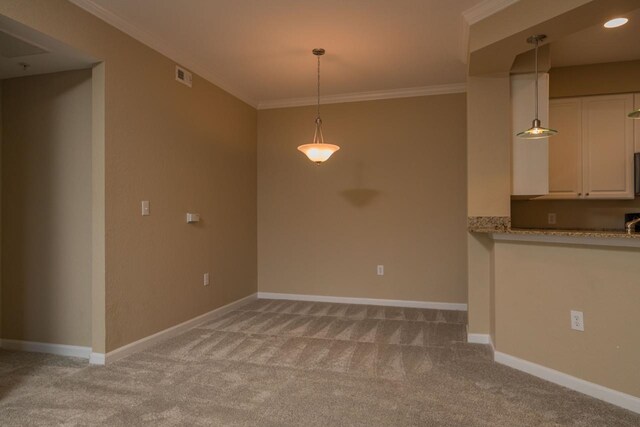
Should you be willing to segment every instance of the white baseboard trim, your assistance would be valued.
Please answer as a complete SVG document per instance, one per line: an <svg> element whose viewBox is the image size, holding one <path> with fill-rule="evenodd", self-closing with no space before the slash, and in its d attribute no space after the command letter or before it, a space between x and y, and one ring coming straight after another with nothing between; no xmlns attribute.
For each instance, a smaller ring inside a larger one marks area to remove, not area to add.
<svg viewBox="0 0 640 427"><path fill-rule="evenodd" d="M246 304L257 299L256 293L248 296L184 322L116 349L111 351L104 355L96 353L96 362L101 360L100 355L103 358L102 363L95 364L108 364L149 347L170 338L180 334L185 331L213 318L218 317L238 307Z"/></svg>
<svg viewBox="0 0 640 427"><path fill-rule="evenodd" d="M89 363L93 365L100 365L104 366L105 364L105 354L103 353L97 353L91 352L89 360Z"/></svg>
<svg viewBox="0 0 640 427"><path fill-rule="evenodd" d="M467 343L484 344L492 344L491 336L488 334L468 333L467 336Z"/></svg>
<svg viewBox="0 0 640 427"><path fill-rule="evenodd" d="M0 347L9 350L32 352L45 353L63 356L68 356L89 359L91 352L91 348L89 347L78 346L59 344L36 342L5 339L0 340Z"/></svg>
<svg viewBox="0 0 640 427"><path fill-rule="evenodd" d="M325 296L315 295L297 294L262 292L257 292L258 299L276 299L321 302L369 305L403 307L463 311L467 311L467 304L461 303L429 302L425 301L394 300L380 299L347 297Z"/></svg>
<svg viewBox="0 0 640 427"><path fill-rule="evenodd" d="M532 362L527 361L495 350L494 355L495 362L502 364L554 383L621 407L640 414L640 398L593 383Z"/></svg>

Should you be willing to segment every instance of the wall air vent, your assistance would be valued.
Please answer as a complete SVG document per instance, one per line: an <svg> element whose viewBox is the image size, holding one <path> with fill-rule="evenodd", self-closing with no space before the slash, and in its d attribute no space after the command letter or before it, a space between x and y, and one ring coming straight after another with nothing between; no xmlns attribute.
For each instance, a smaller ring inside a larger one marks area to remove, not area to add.
<svg viewBox="0 0 640 427"><path fill-rule="evenodd" d="M192 73L177 65L176 66L176 71L175 69L176 76L176 80L190 87L192 87Z"/></svg>

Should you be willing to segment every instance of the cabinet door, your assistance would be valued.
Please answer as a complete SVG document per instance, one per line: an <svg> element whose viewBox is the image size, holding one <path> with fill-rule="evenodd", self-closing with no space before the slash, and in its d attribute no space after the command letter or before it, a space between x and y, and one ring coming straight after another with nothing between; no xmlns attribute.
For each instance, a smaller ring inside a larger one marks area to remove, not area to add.
<svg viewBox="0 0 640 427"><path fill-rule="evenodd" d="M632 119L634 123L634 132L635 148L635 152L638 153L640 152L640 119ZM634 110L640 109L640 93L636 93L634 96Z"/></svg>
<svg viewBox="0 0 640 427"><path fill-rule="evenodd" d="M583 151L583 189L585 197L596 199L634 199L633 184L633 130L634 122L626 116L633 108L633 95L629 94L588 97L582 99Z"/></svg>
<svg viewBox="0 0 640 427"><path fill-rule="evenodd" d="M549 195L544 198L569 199L579 198L583 195L582 150L582 98L567 98L550 100L549 124L552 129L556 129L560 132L549 139Z"/></svg>

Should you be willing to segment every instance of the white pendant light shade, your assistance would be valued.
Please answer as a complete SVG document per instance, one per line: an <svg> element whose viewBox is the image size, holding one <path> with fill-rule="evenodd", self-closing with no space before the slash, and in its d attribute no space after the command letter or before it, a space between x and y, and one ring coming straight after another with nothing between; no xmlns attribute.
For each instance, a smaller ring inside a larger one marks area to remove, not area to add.
<svg viewBox="0 0 640 427"><path fill-rule="evenodd" d="M528 38L527 42L535 45L535 117L532 123L532 127L524 131L517 133L516 136L523 139L540 139L549 137L557 134L559 132L553 129L542 127L541 122L538 117L538 45L547 37L544 35L535 35Z"/></svg>
<svg viewBox="0 0 640 427"><path fill-rule="evenodd" d="M336 145L323 143L310 143L298 147L298 150L305 154L310 160L318 164L319 164L329 159L331 155L340 149L340 147Z"/></svg>
<svg viewBox="0 0 640 427"><path fill-rule="evenodd" d="M305 154L309 159L319 165L329 159L334 153L341 148L337 145L325 143L322 132L322 121L320 117L320 56L324 55L325 51L324 49L313 49L313 54L317 56L318 60L317 99L317 104L316 129L312 143L298 146L298 150Z"/></svg>

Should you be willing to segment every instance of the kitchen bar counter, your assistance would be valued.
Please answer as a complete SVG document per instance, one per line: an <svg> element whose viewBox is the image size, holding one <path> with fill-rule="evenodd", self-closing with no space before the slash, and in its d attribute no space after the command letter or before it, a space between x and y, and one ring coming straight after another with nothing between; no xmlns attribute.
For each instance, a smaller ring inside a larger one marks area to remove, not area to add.
<svg viewBox="0 0 640 427"><path fill-rule="evenodd" d="M596 230L578 229L574 230L564 229L535 229L503 227L505 228L474 226L470 224L468 228L470 232L489 234L495 241L533 242L605 246L636 247L640 248L640 232L636 232L628 233L622 230Z"/></svg>
<svg viewBox="0 0 640 427"><path fill-rule="evenodd" d="M627 233L626 231L618 230L595 230L577 229L573 230L565 229L548 229L510 228L502 230L493 228L471 227L470 226L469 231L479 233L494 233L520 235L534 235L557 236L587 237L596 238L612 238L616 239L620 238L629 239L640 239L640 232Z"/></svg>
<svg viewBox="0 0 640 427"><path fill-rule="evenodd" d="M586 245L640 248L640 232L627 233L623 230L554 229L512 228L510 217L502 216L491 217L487 216L470 216L468 220L468 230L473 233L489 235L494 241L548 243L580 245Z"/></svg>

